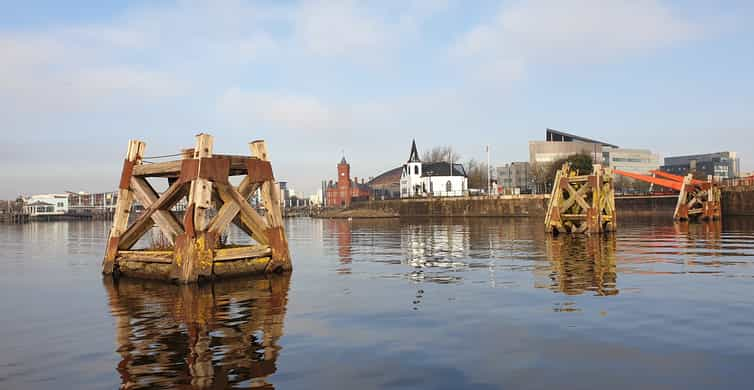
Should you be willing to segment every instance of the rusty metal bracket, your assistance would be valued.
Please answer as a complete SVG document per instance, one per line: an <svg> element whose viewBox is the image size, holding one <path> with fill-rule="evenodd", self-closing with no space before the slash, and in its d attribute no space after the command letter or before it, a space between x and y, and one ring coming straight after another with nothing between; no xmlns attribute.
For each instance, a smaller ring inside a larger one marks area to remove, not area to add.
<svg viewBox="0 0 754 390"><path fill-rule="evenodd" d="M247 174L249 178L252 183L261 183L267 181L273 181L274 177L270 161L265 161L257 159L250 159L246 161L247 165Z"/></svg>
<svg viewBox="0 0 754 390"><path fill-rule="evenodd" d="M222 157L207 157L209 158L191 159L187 159L181 160L181 172L178 180L183 183L191 181L200 178L213 182L224 183L228 183L228 179L230 172L230 160Z"/></svg>
<svg viewBox="0 0 754 390"><path fill-rule="evenodd" d="M135 161L130 161L127 159L124 160L120 182L118 188L121 189L128 190L130 187L130 182L133 174L133 170L135 165Z"/></svg>

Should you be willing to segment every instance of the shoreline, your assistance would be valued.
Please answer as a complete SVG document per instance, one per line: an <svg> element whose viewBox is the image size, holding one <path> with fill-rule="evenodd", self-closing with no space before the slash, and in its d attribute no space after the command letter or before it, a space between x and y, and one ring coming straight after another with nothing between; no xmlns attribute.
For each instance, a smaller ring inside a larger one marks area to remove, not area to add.
<svg viewBox="0 0 754 390"><path fill-rule="evenodd" d="M364 209L356 209L332 209L324 210L311 216L312 218L329 219L347 219L351 218L358 219L379 219L400 218L400 213L388 212L382 210Z"/></svg>

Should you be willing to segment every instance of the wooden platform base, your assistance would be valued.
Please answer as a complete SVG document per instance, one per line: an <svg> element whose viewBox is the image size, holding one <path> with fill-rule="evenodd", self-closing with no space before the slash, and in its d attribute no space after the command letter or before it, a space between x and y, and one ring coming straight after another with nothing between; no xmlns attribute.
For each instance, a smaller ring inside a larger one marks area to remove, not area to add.
<svg viewBox="0 0 754 390"><path fill-rule="evenodd" d="M199 277L200 280L209 280L246 275L264 274L268 273L272 258L272 251L268 246L258 245L223 248L212 250L211 264L208 271ZM119 251L116 257L114 274L118 277L124 276L145 279L155 279L179 282L180 278L181 268L173 251L137 250L130 251ZM285 271L281 268L273 271Z"/></svg>

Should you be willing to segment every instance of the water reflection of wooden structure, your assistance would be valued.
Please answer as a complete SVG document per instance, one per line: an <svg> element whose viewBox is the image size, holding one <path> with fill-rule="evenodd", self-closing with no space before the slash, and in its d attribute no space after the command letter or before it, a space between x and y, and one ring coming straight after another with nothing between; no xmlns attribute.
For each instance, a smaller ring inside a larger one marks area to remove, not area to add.
<svg viewBox="0 0 754 390"><path fill-rule="evenodd" d="M617 226L612 175L609 169L603 168L599 165L594 165L592 175L581 175L572 169L566 162L556 175L545 219L545 230L549 233L577 233L598 234L604 232L616 230Z"/></svg>
<svg viewBox="0 0 754 390"><path fill-rule="evenodd" d="M104 274L120 274L173 280L181 282L194 282L201 278L211 278L249 273L256 273L291 270L291 266L286 235L283 227L280 206L280 188L276 187L264 140L250 143L251 156L241 156L213 154L213 137L206 134L198 134L195 149L183 152L181 160L144 164L145 142L130 141L121 177L117 205L103 266ZM172 246L171 250L131 250L140 238L156 224ZM235 223L255 241L257 245L226 247L221 244L221 237L231 223ZM258 189L267 212L265 217L260 216L247 200ZM182 223L171 213L171 208L184 197L189 197ZM146 209L129 227L129 214L135 197ZM167 179L169 188L159 195L147 179ZM245 176L237 187L230 184L229 176ZM209 218L213 206L216 212L213 218Z"/></svg>
<svg viewBox="0 0 754 390"><path fill-rule="evenodd" d="M277 340L282 336L290 274L270 275L266 278L225 280L211 284L178 286L150 281L105 278L104 283L108 295L111 311L116 323L116 351L122 357L116 368L121 377L123 389L158 387L212 389L235 387L274 388L264 379L276 372L276 360L281 349Z"/></svg>
<svg viewBox="0 0 754 390"><path fill-rule="evenodd" d="M587 236L576 238L560 237L556 238L550 237L546 238L545 243L546 256L550 263L550 268L551 289L570 295L578 295L590 290L599 296L617 295L619 291L616 287L617 282L616 259L616 240L614 236Z"/></svg>

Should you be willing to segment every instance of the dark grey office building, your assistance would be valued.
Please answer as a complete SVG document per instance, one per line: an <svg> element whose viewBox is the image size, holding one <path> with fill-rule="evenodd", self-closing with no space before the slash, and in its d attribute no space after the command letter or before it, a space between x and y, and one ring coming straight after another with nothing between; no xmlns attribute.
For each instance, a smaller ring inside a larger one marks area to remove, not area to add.
<svg viewBox="0 0 754 390"><path fill-rule="evenodd" d="M718 178L735 178L740 176L740 161L735 152L719 152L715 153L694 155L673 157L667 157L663 160L665 164L661 167L662 171L684 176L690 172L694 172L695 177L700 178L711 176Z"/></svg>

